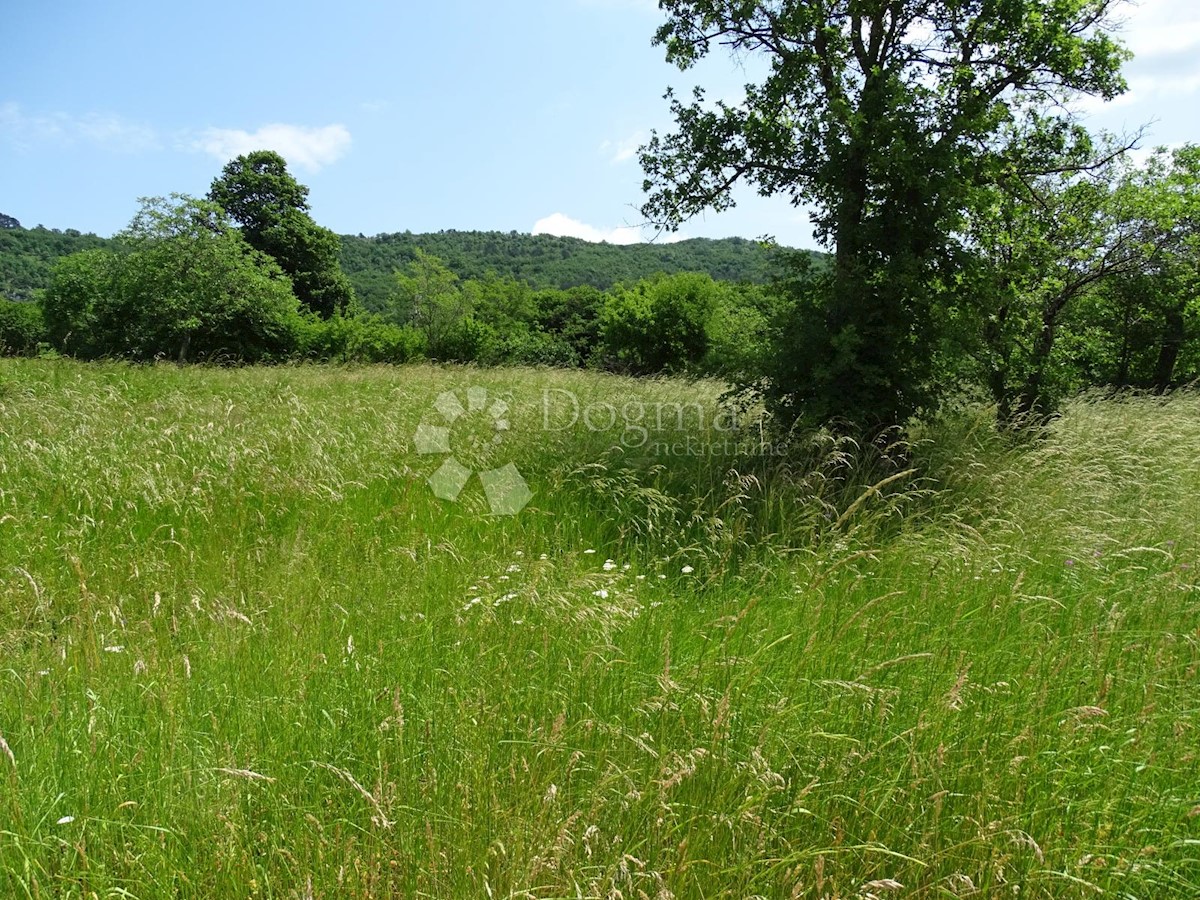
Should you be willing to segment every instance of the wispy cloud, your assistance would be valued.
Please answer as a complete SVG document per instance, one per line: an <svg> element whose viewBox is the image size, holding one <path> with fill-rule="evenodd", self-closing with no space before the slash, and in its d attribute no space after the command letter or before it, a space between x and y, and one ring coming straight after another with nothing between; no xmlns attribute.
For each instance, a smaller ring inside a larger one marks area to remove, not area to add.
<svg viewBox="0 0 1200 900"><path fill-rule="evenodd" d="M1118 33L1137 58L1143 58L1176 54L1200 49L1200 10L1193 0L1143 0L1124 9L1123 24Z"/></svg>
<svg viewBox="0 0 1200 900"><path fill-rule="evenodd" d="M642 131L638 131L622 140L606 140L602 142L599 149L601 153L609 157L610 162L615 165L630 161L635 159L639 147L647 142L647 135Z"/></svg>
<svg viewBox="0 0 1200 900"><path fill-rule="evenodd" d="M1131 99L1169 98L1195 93L1200 87L1200 7L1192 0L1143 0L1128 8L1119 35L1134 54L1134 59L1127 67Z"/></svg>
<svg viewBox="0 0 1200 900"><path fill-rule="evenodd" d="M273 150L283 156L288 163L310 172L315 172L343 157L349 149L352 141L350 133L342 124L313 127L274 123L265 125L252 132L240 129L210 128L191 141L191 147L207 153L222 162L237 156L257 150Z"/></svg>
<svg viewBox="0 0 1200 900"><path fill-rule="evenodd" d="M28 113L16 102L0 103L0 132L10 144L22 149L33 149L46 146L70 146L86 144L117 152L134 153L158 149L162 146L159 136L153 127L111 113L91 112L80 115L62 112L40 113Z"/></svg>
<svg viewBox="0 0 1200 900"><path fill-rule="evenodd" d="M624 245L640 243L646 241L646 231L640 226L620 226L606 229L593 226L570 217L559 211L536 221L531 233L577 238L595 243L606 242L611 244ZM649 236L661 243L672 243L686 239L686 235L678 234L659 234L655 232Z"/></svg>

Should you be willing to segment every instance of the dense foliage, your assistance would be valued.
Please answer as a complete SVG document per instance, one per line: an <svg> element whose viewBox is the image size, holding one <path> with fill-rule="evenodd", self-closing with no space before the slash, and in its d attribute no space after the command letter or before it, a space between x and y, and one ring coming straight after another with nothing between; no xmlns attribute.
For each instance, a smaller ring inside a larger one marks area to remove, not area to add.
<svg viewBox="0 0 1200 900"><path fill-rule="evenodd" d="M49 285L55 264L65 256L85 250L106 247L111 243L108 239L70 229L63 231L38 226L29 230L18 226L0 228L0 295L11 300L26 301L34 299L38 291Z"/></svg>
<svg viewBox="0 0 1200 900"><path fill-rule="evenodd" d="M944 391L934 364L947 337L946 294L963 270L962 225L978 186L992 183L1013 164L1009 134L1030 135L1052 150L1075 136L1060 108L1078 93L1110 99L1124 89L1119 66L1127 55L1106 30L1115 0L1076 0L967 3L951 0L862 3L852 0L661 0L667 20L655 34L669 61L686 70L720 47L766 62L766 76L746 85L743 99L708 103L701 88L687 104L668 93L677 129L666 135L655 134L642 152L648 217L672 229L695 213L732 206L732 186L742 180L762 193L809 205L818 237L834 251L833 267L808 281L796 298L793 343L776 348L780 363L768 395L783 414L823 420L846 415L870 429L891 426L937 403Z"/></svg>
<svg viewBox="0 0 1200 900"><path fill-rule="evenodd" d="M621 245L588 242L577 238L507 232L444 231L430 234L395 233L373 236L342 236L341 262L363 304L367 309L378 309L391 292L391 274L416 260L418 250L438 257L461 279L479 279L491 274L523 281L536 288L570 288L585 285L605 291L618 283L629 283L662 273L703 272L721 281L767 283L774 273L774 252L770 244L738 238L714 239L695 238L676 242Z"/></svg>
<svg viewBox="0 0 1200 900"><path fill-rule="evenodd" d="M39 304L18 302L0 298L0 354L21 355L34 355L46 337L42 311Z"/></svg>
<svg viewBox="0 0 1200 900"><path fill-rule="evenodd" d="M368 311L383 311L394 290L394 274L416 260L418 250L437 257L460 279L475 280L492 274L524 282L535 288L567 289L583 285L605 291L618 283L630 283L662 273L703 272L721 281L767 284L773 277L777 252L770 244L738 238L714 239L697 238L668 243L621 245L593 243L575 238L507 232L447 231L416 234L409 232L371 236L341 235L340 265L353 286L358 303ZM31 299L35 291L48 285L55 260L79 250L107 246L109 239L72 230L18 229L7 232L0 228L0 294L13 299Z"/></svg>
<svg viewBox="0 0 1200 900"><path fill-rule="evenodd" d="M305 307L324 318L349 310L353 301L353 289L339 264L340 239L335 233L316 224L308 213L307 190L288 173L285 160L278 153L263 150L243 155L229 162L211 187L208 199L217 204L241 227L242 234L249 245L273 258L291 281L296 295Z"/></svg>
<svg viewBox="0 0 1200 900"><path fill-rule="evenodd" d="M87 358L122 356L146 360L165 356L183 361L224 357L250 361L281 358L295 350L295 333L299 312L289 281L271 259L250 247L215 204L179 196L147 199L127 230L119 234L115 249L92 249L66 257L57 265L43 302L47 333L52 343L62 351Z"/></svg>

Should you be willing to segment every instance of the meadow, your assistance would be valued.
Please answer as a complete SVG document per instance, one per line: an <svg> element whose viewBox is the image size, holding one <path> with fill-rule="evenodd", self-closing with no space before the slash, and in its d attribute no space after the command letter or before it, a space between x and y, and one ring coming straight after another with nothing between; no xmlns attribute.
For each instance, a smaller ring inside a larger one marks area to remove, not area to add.
<svg viewBox="0 0 1200 900"><path fill-rule="evenodd" d="M904 445L868 449L825 435L797 435L786 456L767 451L753 421L718 417L720 384L542 370L421 366L217 368L0 360L0 897L587 898L1200 897L1200 394L1077 398L1042 433L1019 442L996 434L989 410L966 407L913 429ZM514 464L532 494L515 515L493 515L493 500L473 477L453 501L437 497L429 482L447 454L417 452L421 427L449 427L449 445L466 470ZM438 408L449 391L469 410L450 427Z"/></svg>

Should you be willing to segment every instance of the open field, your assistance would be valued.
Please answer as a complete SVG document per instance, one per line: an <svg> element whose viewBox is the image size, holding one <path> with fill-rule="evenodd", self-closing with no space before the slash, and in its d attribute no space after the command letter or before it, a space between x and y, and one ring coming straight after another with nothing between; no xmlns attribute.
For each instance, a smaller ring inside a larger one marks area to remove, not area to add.
<svg viewBox="0 0 1200 900"><path fill-rule="evenodd" d="M992 433L985 410L925 426L895 461L814 438L793 465L734 446L715 412L718 386L533 370L288 368L228 370L0 360L0 897L552 898L1191 897L1200 895L1200 396L1074 401L1041 441L1010 447ZM415 436L445 390L467 403L469 387L508 400L504 431L469 416L450 437L469 468L515 463L534 495L516 516L494 516L476 479L454 503L436 498L426 481L446 457L416 452Z"/></svg>

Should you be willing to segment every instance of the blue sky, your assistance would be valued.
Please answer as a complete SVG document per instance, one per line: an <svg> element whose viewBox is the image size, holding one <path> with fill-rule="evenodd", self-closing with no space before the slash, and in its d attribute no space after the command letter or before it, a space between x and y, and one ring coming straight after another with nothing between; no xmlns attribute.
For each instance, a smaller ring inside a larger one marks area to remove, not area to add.
<svg viewBox="0 0 1200 900"><path fill-rule="evenodd" d="M559 0L315 3L210 0L202 4L70 0L53 4L4 0L0 44L5 74L0 86L0 211L32 225L111 233L127 225L140 197L178 192L202 195L227 158L266 146L284 153L295 175L308 186L316 221L341 233L458 230L544 231L625 242L654 236L637 228L642 178L634 150L653 128L670 128L664 88L704 85L712 96L735 98L747 75L720 54L685 74L668 65L650 39L661 18L654 0ZM1152 122L1148 145L1200 141L1200 5L1193 0L1142 0L1123 9L1124 38L1138 56L1126 69L1131 94L1108 106L1085 104L1094 126L1118 131ZM784 244L813 247L806 215L783 201L745 193L734 211L689 221L684 236L773 236Z"/></svg>

